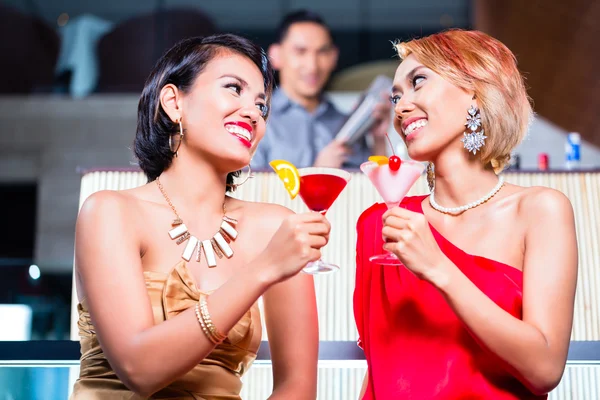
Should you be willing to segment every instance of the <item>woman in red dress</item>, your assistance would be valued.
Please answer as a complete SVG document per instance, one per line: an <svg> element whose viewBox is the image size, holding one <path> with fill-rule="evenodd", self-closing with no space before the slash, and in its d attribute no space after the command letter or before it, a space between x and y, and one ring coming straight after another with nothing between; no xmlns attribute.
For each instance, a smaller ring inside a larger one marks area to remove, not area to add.
<svg viewBox="0 0 600 400"><path fill-rule="evenodd" d="M525 188L505 183L500 175L512 152L524 136L533 113L513 54L502 43L480 32L454 30L396 45L401 61L394 80L392 98L395 114L394 127L406 143L410 158L427 162L431 195L405 198L401 206L388 210L384 204L375 204L363 213L358 222L356 290L354 297L355 319L368 364L361 399L547 399L547 393L558 385L565 367L572 324L577 273L577 246L571 202L560 192L542 187ZM376 265L368 257L382 252L382 248L393 252L405 266L397 267Z"/></svg>

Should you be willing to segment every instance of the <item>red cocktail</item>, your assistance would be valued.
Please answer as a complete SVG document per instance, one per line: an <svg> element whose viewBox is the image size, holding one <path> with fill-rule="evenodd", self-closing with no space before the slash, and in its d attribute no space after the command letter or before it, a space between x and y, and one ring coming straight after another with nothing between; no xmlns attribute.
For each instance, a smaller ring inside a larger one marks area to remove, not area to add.
<svg viewBox="0 0 600 400"><path fill-rule="evenodd" d="M347 180L335 175L331 175L319 173L301 176L301 184L299 194L307 206L312 211L318 212L325 214L326 212L347 184Z"/></svg>
<svg viewBox="0 0 600 400"><path fill-rule="evenodd" d="M351 178L350 173L339 169L331 168L314 168L313 167L299 169L300 179L300 189L299 194L307 206L311 211L318 212L324 215L345 187ZM339 266L324 261L322 259L308 264L304 269L305 273L315 274L331 272L339 269Z"/></svg>

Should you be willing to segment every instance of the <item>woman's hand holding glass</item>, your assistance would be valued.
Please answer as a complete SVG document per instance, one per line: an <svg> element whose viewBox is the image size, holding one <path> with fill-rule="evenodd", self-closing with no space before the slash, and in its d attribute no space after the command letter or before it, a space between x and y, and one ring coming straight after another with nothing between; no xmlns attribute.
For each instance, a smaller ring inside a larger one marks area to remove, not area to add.
<svg viewBox="0 0 600 400"><path fill-rule="evenodd" d="M297 274L309 263L319 260L321 256L321 248L327 244L331 227L329 222L321 213L309 212L300 214L291 214L285 218L267 246L259 258L266 271L267 279L273 284L287 279Z"/></svg>
<svg viewBox="0 0 600 400"><path fill-rule="evenodd" d="M384 242L384 249L395 254L408 269L420 278L430 281L438 276L446 265L447 258L443 253L434 238L428 223L424 215L399 207L393 207L383 214L383 225L382 234Z"/></svg>

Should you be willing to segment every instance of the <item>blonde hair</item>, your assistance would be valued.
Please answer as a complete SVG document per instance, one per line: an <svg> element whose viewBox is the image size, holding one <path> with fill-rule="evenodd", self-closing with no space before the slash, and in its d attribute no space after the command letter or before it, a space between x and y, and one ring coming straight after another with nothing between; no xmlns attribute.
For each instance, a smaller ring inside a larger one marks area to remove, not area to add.
<svg viewBox="0 0 600 400"><path fill-rule="evenodd" d="M404 59L413 53L418 61L456 86L474 92L481 113L482 125L487 137L485 145L481 150L480 157L485 166L490 164L497 173L503 170L510 160L510 155L514 148L522 141L526 134L533 116L531 104L525 88L523 76L519 72L514 54L501 42L484 33L477 31L467 31L455 29L402 43L397 41L394 46L400 58Z"/></svg>

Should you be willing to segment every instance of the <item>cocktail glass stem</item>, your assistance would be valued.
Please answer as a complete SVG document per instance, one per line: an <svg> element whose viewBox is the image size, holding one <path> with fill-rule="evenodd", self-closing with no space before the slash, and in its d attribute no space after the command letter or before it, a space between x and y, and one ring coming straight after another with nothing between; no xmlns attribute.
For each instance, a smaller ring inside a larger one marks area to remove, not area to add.
<svg viewBox="0 0 600 400"><path fill-rule="evenodd" d="M338 265L325 261L320 257L318 261L310 262L303 268L303 272L310 274L324 274L338 271L340 268ZM326 211L322 211L321 214L324 215L326 214Z"/></svg>
<svg viewBox="0 0 600 400"><path fill-rule="evenodd" d="M369 259L370 261L381 265L392 266L400 266L404 264L400 261L395 254L388 250L384 250L384 253L372 256ZM388 210L394 207L399 206L399 204L391 203L392 204L387 204Z"/></svg>

